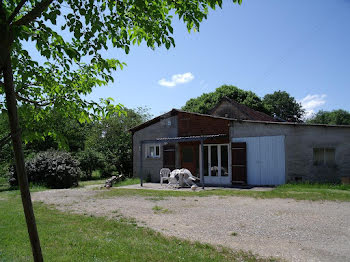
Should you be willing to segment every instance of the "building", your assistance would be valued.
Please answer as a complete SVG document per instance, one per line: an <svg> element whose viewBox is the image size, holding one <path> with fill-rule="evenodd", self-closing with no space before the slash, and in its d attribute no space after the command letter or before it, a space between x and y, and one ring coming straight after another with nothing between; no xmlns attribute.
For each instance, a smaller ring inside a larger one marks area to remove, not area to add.
<svg viewBox="0 0 350 262"><path fill-rule="evenodd" d="M227 100L221 102L211 111L211 115L192 113L174 109L153 119L131 129L133 140L133 176L141 176L145 179L149 178L154 182L159 182L159 170L163 167L174 168L187 168L196 176L201 177L206 185L216 185L229 186L237 184L262 185L277 185L289 182L328 182L335 183L340 182L342 177L350 177L350 126L311 125L299 123L281 122L267 115L231 101ZM234 103L234 108L228 105Z"/></svg>

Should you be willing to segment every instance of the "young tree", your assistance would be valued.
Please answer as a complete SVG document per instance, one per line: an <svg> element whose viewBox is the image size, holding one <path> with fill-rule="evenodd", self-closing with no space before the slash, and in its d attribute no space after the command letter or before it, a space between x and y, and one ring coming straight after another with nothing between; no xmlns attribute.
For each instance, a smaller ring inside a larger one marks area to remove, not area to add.
<svg viewBox="0 0 350 262"><path fill-rule="evenodd" d="M111 46L124 49L127 54L131 44L139 44L143 41L151 48L163 45L167 48L175 45L174 40L171 36L173 32L172 21L174 13L185 22L189 31L194 28L198 30L200 22L207 18L208 10L222 5L222 0L193 0L189 1L155 0L146 1L124 0L110 1L102 0L0 0L0 93L5 94L6 103L0 102L1 109L6 110L9 120L12 142L21 194L29 234L35 261L43 261L37 232L29 189L24 167L21 132L18 115L17 100L22 104L26 105L30 110L23 112L24 117L35 119L44 119L51 107L65 116L77 117L82 121L90 120L91 112L100 113L106 113L100 104L84 100L81 96L90 93L93 87L105 84L113 80L109 73L124 65L117 59L104 59L100 52ZM41 56L46 59L46 63L40 63L31 58L32 51L23 42L32 42ZM118 110L121 106L114 107L105 100L108 109ZM68 38L61 36L68 33ZM242 0L232 0L240 3Z"/></svg>
<svg viewBox="0 0 350 262"><path fill-rule="evenodd" d="M296 122L300 122L302 117L304 114L304 110L300 103L296 102L295 98L291 96L287 92L278 90L272 94L268 94L264 96L263 101L264 105L268 111L270 115L278 117L289 121Z"/></svg>
<svg viewBox="0 0 350 262"><path fill-rule="evenodd" d="M319 124L340 125L350 125L350 112L340 109L339 110L327 111L325 111L321 110L309 119L308 118L307 123L314 124Z"/></svg>
<svg viewBox="0 0 350 262"><path fill-rule="evenodd" d="M225 96L234 100L239 103L243 104L253 109L259 111L264 112L266 111L261 100L254 92L248 91L243 90L231 85L223 85L218 88L213 92L203 94L197 98L193 98L187 101L185 105L181 108L186 111L206 114Z"/></svg>

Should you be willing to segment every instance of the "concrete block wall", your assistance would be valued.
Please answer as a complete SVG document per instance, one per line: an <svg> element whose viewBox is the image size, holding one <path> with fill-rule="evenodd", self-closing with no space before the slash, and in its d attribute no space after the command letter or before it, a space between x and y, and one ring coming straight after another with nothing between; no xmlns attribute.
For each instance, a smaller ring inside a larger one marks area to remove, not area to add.
<svg viewBox="0 0 350 262"><path fill-rule="evenodd" d="M177 137L178 129L177 116L173 116L171 117L165 118L156 123L153 124L135 132L133 135L133 177L139 177L140 165L140 142L143 140L153 140L157 138L168 137ZM151 177L152 182L159 182L159 172L163 165L163 146L164 145L160 144L160 158L146 158L145 151L146 153L146 145L143 145L142 150L142 166L143 164L142 172L143 178L146 179L147 175Z"/></svg>
<svg viewBox="0 0 350 262"><path fill-rule="evenodd" d="M303 181L316 182L322 183L327 182L333 183L340 182L341 176L350 177L350 127L335 127L329 126L301 125L268 123L264 123L245 121L231 121L230 134L230 138L268 136L281 135L285 135L286 171L286 182L292 182L299 178ZM335 166L315 166L313 162L313 148L335 148Z"/></svg>

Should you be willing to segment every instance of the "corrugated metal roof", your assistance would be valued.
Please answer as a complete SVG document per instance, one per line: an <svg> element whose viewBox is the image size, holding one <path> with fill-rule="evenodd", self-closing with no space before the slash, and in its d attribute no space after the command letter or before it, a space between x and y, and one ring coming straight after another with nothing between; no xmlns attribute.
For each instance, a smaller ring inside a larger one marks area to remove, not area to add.
<svg viewBox="0 0 350 262"><path fill-rule="evenodd" d="M143 143L147 143L166 142L184 142L199 141L203 140L212 139L223 137L227 137L227 135L225 134L217 134L213 135L205 135L195 136L177 137L173 137L157 138L153 140L146 140L142 141Z"/></svg>

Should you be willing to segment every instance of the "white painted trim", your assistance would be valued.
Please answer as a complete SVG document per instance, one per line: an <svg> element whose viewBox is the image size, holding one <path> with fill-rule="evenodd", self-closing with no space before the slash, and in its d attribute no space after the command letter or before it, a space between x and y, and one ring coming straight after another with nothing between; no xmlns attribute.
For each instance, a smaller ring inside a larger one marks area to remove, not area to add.
<svg viewBox="0 0 350 262"><path fill-rule="evenodd" d="M145 159L157 159L161 158L161 145L156 143L152 143L154 144L145 144ZM156 154L156 149L157 145L159 148L159 155L156 155L152 157L150 156L148 156L148 149L151 147L155 147L155 152Z"/></svg>
<svg viewBox="0 0 350 262"><path fill-rule="evenodd" d="M247 146L247 180L248 184L255 185L277 185L284 184L286 179L286 163L285 140L285 136L284 135L280 136L268 136L248 137L232 138L232 142L246 142Z"/></svg>
<svg viewBox="0 0 350 262"><path fill-rule="evenodd" d="M220 184L231 184L232 179L231 154L231 143L227 143L223 144L204 144L203 147L207 146L208 150L208 165L207 176L205 176L205 183ZM218 172L218 176L211 176L211 149L212 145L217 147L218 161L218 167L220 167ZM227 146L228 154L228 176L221 176L221 156L221 146ZM199 155L200 159L199 163L201 169L202 163L202 159L204 160L204 154L203 157L201 155L200 144L199 146Z"/></svg>
<svg viewBox="0 0 350 262"><path fill-rule="evenodd" d="M228 166L229 164L228 168L229 176L228 176L230 180L230 184L232 184L232 143L231 141L228 145Z"/></svg>

